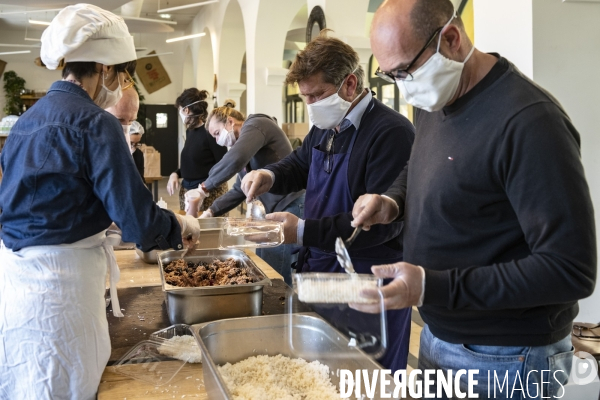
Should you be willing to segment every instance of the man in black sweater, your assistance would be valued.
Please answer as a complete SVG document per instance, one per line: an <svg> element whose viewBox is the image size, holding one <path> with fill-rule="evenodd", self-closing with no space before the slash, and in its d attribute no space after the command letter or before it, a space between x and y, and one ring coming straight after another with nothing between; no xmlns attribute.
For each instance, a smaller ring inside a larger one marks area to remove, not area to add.
<svg viewBox="0 0 600 400"><path fill-rule="evenodd" d="M406 118L378 101L363 84L365 75L359 64L358 54L347 43L322 35L309 43L303 51L299 52L287 75L287 83L298 83L300 93L304 96L311 119L314 125L300 148L278 162L248 173L243 179L241 188L249 199L267 192L281 195L306 189L304 220L289 213L271 213L266 218L284 222L285 241L303 246L298 258L297 272L345 272L338 262L334 249L336 237L348 238L351 234L352 207L360 195L367 193L383 193L395 179L398 170L403 168L409 157L415 129ZM358 236L349 250L356 272L369 274L372 264L392 263L402 260L401 221L384 226L380 226ZM388 331L389 345L386 354L380 361L385 367L395 371L406 368L410 330L410 308L388 312L389 327ZM365 325L364 316L355 318L357 323Z"/></svg>
<svg viewBox="0 0 600 400"><path fill-rule="evenodd" d="M480 369L478 394L488 397L488 370L503 379L507 372L511 387L519 375L529 398L537 398L533 389L537 383L546 397L559 396L571 370L571 324L578 312L578 300L593 293L596 277L596 244L593 208L580 157L580 136L559 103L548 93L522 74L514 65L497 54L486 54L475 50L449 0L394 0L384 3L375 15L371 37L373 52L380 64L379 75L397 83L406 100L422 110L416 111L416 137L409 164L383 196L366 194L357 200L353 212L355 226L404 220L404 262L373 268L375 275L396 279L384 289L388 309L421 305L420 312L426 324L421 337L420 367L447 370Z"/></svg>

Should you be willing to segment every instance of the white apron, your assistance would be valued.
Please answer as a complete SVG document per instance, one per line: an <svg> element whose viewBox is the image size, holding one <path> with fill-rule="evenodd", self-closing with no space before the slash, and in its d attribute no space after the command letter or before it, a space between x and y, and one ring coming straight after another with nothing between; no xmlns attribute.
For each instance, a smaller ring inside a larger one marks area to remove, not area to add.
<svg viewBox="0 0 600 400"><path fill-rule="evenodd" d="M107 268L111 271L111 297L115 316L122 316L116 294L116 286L119 276L113 251L103 232L72 244L28 247L15 252L0 245L0 400L28 400L61 399L80 400L95 399L102 374L110 355L111 349L104 296Z"/></svg>

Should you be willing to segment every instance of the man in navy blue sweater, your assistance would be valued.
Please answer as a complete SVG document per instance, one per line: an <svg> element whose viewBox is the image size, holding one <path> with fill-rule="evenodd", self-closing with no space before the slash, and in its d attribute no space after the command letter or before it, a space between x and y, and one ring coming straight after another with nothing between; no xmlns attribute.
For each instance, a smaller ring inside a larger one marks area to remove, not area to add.
<svg viewBox="0 0 600 400"><path fill-rule="evenodd" d="M396 82L407 100L420 109L416 115L416 138L409 163L383 197L377 194L362 196L354 207L355 225L405 221L404 252L406 262L373 268L375 275L396 279L384 289L388 309L422 305L420 312L427 325L421 334L419 367L443 370L479 369L477 393L486 399L492 391L502 398L511 398L514 389L525 398L560 398L571 368L571 327L578 310L577 301L593 293L596 276L596 242L592 204L580 157L580 136L558 101L522 74L512 63L497 54L486 54L475 50L449 0L397 0L385 2L375 15L370 43L381 67L380 75ZM490 385L495 375L509 382L499 394Z"/></svg>
<svg viewBox="0 0 600 400"><path fill-rule="evenodd" d="M375 99L370 91L363 86L364 72L359 65L358 55L351 47L339 40L322 35L310 43L297 56L287 76L287 83L298 83L300 91L307 103L309 115L314 125L301 147L279 162L250 173L243 179L242 188L249 199L269 191L276 194L285 194L306 189L305 219L300 219L289 213L275 213L267 215L268 219L283 221L286 243L296 243L302 246L297 267L298 272L344 272L335 255L334 244L337 237L348 238L351 234L352 207L358 197L366 193L383 193L393 182L399 170L407 163L414 138L414 128L406 118ZM373 264L396 262L402 260L402 221L376 228L367 233L359 235L349 251L357 272L369 273ZM410 308L389 312L390 326L388 333L390 345L380 363L393 370L406 368L410 328Z"/></svg>

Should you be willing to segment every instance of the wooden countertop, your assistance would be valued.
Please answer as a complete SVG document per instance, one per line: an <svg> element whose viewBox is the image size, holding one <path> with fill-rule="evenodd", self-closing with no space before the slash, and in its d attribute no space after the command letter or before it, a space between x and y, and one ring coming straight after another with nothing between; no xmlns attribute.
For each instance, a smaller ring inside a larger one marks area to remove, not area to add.
<svg viewBox="0 0 600 400"><path fill-rule="evenodd" d="M172 381L165 385L158 386L128 377L116 372L113 366L106 367L102 376L98 391L98 400L128 399L208 399L205 389L201 364L186 364ZM134 250L119 250L114 252L121 271L121 278L117 289L136 288L143 291L148 287L160 286L160 277L158 268L156 264L146 264L138 257ZM283 279L280 275L264 261L254 253L250 251L245 251L248 255L265 274L271 279Z"/></svg>

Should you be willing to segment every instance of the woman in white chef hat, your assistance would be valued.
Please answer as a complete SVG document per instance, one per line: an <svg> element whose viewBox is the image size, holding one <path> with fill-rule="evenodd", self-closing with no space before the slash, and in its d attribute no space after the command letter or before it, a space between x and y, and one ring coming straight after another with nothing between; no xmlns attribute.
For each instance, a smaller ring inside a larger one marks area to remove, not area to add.
<svg viewBox="0 0 600 400"><path fill-rule="evenodd" d="M199 233L199 225L194 218L176 215L155 205L138 174L118 120L104 110L118 102L126 76L125 71L136 58L133 40L122 18L92 5L80 4L62 9L42 35L41 59L49 69L55 69L63 62L62 80L54 83L45 96L24 114L14 126L2 152L0 162L4 174L0 191L0 399L95 399L101 375L111 353L104 297L106 273L110 271L112 306L114 314L121 317L115 286L118 279L118 268L105 240L105 231L113 220L122 228L124 240L137 243L142 250L182 248L182 236L188 239L185 244L194 243Z"/></svg>

